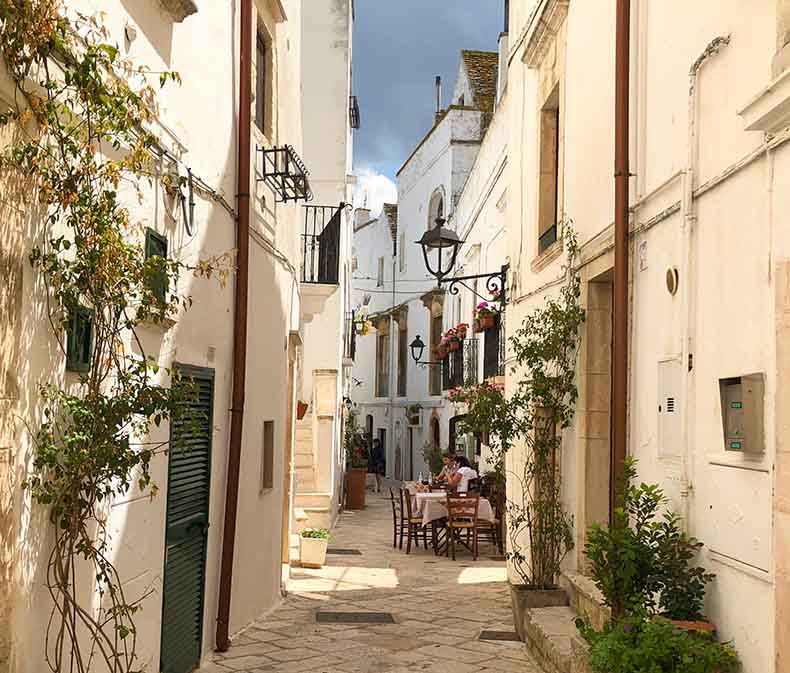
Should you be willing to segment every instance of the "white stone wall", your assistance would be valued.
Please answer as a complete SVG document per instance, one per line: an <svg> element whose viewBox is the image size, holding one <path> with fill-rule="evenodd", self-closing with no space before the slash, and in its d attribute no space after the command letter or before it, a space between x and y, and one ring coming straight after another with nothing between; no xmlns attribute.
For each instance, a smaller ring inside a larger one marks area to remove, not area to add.
<svg viewBox="0 0 790 673"><path fill-rule="evenodd" d="M253 192L247 384L230 630L235 633L281 600L281 529L286 449L288 355L285 346L290 332L299 330L300 298L298 288L301 206L279 204L253 171ZM200 3L198 13L176 24L157 2L68 2L69 10L103 10L109 34L132 58L156 71L172 68L180 72L184 84L166 87L160 94L161 118L167 129L156 129L166 146L198 175L234 205L236 189L236 122L238 15L222 3ZM175 362L214 368L216 378L203 637L203 655L213 650L225 495L233 330L233 278L224 286L189 275L182 277L180 290L192 295L195 304L168 329L142 328L141 333L146 348L165 366ZM153 589L137 619L140 664L158 671L167 473L167 456L159 455L152 464L152 473L161 490L155 499L133 491L125 501L113 503L110 521L115 559L130 597ZM42 639L51 606L42 582L50 531L45 514L18 495L11 524L19 534L11 553L15 563L10 636L12 640L11 670L20 673L44 670ZM304 157L306 153L302 135L301 94L301 1L283 0L284 22L272 14L277 3L259 2L254 23L268 31L274 45L274 121L269 139L253 128L253 145L291 144ZM177 213L171 218L161 188L156 182L141 204L129 201L133 220L167 233L171 250L187 261L220 254L235 248L235 221L220 205L196 194L195 232L188 237ZM48 328L40 318L41 287L26 263L18 269L24 296L16 338L24 374L12 402L14 412L35 424L36 386L41 379L74 383L59 358L49 359L57 350ZM1 449L9 438L17 459L11 475L18 487L34 451L20 423L2 436ZM267 419L275 422L274 488L261 491L262 427ZM340 152L339 180L344 180L347 132L336 143L323 146L316 154ZM24 220L27 214L3 192L0 207ZM124 40L123 27L129 22L138 32L132 43ZM25 255L33 242L22 235L16 242ZM167 438L168 427L151 432L151 440ZM2 81L4 99L10 96L7 80ZM0 606L0 630L7 610ZM0 662L3 657L4 633L0 637ZM27 232L31 227L21 226L13 231Z"/></svg>
<svg viewBox="0 0 790 673"><path fill-rule="evenodd" d="M636 232L632 243L629 449L639 460L640 479L662 484L677 511L688 511L687 527L706 544L700 560L718 576L709 589L706 608L724 640L732 639L743 660L745 673L782 670L773 657L783 626L774 623L776 571L772 505L775 452L774 420L782 412L774 406L776 356L774 339L776 282L774 266L787 257L786 237L777 235L777 225L787 210L784 183L788 153L784 145L765 152L763 133L746 131L738 112L769 82L775 46L775 1L761 0L745 11L730 5L716 6L635 3L632 21L631 196ZM612 264L614 117L614 5L572 2L569 6L564 92L564 212L573 219L582 247L582 280L602 279ZM521 61L525 46L524 24L534 2L511 2L511 51L507 99L510 115L507 216L507 248L514 271L513 317L524 318L551 290L539 290L561 275L562 258L548 262L537 257L536 188L540 75ZM718 379L753 372L766 373L765 454L753 459L723 450ZM689 419L688 460L684 469L682 453L661 445L658 426L658 362L684 356L684 324L692 337L693 372L679 390ZM583 543L583 531L578 529L590 500L583 449L595 440L594 416L583 413L568 432L562 463L566 503L577 521L576 542ZM689 167L689 69L713 38L730 34L732 42L702 65L696 84L694 181L693 266L686 270L683 251L684 213L683 174ZM668 267L682 269L679 294L671 297L664 283ZM580 567L582 560L579 547L567 559L568 567ZM685 288L690 288L691 307L683 305ZM580 368L590 366L583 354Z"/></svg>

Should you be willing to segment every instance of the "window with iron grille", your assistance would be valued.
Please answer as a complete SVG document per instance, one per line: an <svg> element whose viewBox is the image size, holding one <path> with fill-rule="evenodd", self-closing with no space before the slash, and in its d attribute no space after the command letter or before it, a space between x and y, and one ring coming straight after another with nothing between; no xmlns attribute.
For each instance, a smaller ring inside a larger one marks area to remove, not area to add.
<svg viewBox="0 0 790 673"><path fill-rule="evenodd" d="M92 351L93 312L89 309L82 307L77 307L71 314L69 326L67 333L67 351L66 370L83 373L90 371Z"/></svg>
<svg viewBox="0 0 790 673"><path fill-rule="evenodd" d="M146 261L153 260L149 270L148 279L148 286L157 301L161 303L165 303L168 286L168 279L166 269L166 262L168 255L168 245L167 238L151 229L147 229L145 240L145 257Z"/></svg>

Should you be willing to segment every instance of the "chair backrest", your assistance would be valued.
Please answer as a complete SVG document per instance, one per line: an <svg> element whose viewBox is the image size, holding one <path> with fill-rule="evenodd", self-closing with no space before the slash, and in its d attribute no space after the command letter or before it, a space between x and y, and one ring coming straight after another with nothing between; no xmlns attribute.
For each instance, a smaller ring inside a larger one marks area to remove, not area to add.
<svg viewBox="0 0 790 673"><path fill-rule="evenodd" d="M393 516L396 520L400 516L402 508L402 504L403 500L402 492L399 488L399 493L397 499L392 488L389 489Z"/></svg>
<svg viewBox="0 0 790 673"><path fill-rule="evenodd" d="M476 521L478 516L479 502L479 494L475 493L457 494L448 492L447 497L446 504L448 512L448 521L451 525L454 521Z"/></svg>
<svg viewBox="0 0 790 673"><path fill-rule="evenodd" d="M400 489L401 497L401 511L405 514L408 519L411 519L413 515L412 512L412 496L409 491L404 489Z"/></svg>

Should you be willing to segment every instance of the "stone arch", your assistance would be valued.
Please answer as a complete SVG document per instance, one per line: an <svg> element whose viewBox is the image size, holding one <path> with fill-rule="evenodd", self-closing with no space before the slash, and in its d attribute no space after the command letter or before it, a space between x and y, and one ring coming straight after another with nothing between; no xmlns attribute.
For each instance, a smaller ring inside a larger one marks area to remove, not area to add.
<svg viewBox="0 0 790 673"><path fill-rule="evenodd" d="M442 218L446 217L446 205L444 188L440 185L433 192L429 201L428 216L428 221L427 226L429 229L433 227L437 218L442 217Z"/></svg>

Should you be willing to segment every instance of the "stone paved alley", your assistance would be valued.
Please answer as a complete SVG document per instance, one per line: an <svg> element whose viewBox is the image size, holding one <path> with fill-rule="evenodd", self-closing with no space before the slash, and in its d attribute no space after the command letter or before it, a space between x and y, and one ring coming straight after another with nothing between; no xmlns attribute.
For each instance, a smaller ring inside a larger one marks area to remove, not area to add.
<svg viewBox="0 0 790 673"><path fill-rule="evenodd" d="M288 595L282 606L237 637L230 651L217 657L210 673L242 672L311 673L402 673L418 671L433 673L536 673L540 671L521 643L478 640L481 630L514 631L504 563L490 558L494 550L484 545L476 563L469 554L459 555L455 563L421 548L408 555L391 547L391 511L388 499L368 494L368 508L361 512L345 512L334 532L330 548L357 549L362 555L330 555L323 570L293 569ZM396 624L317 624L314 616L319 609L343 612L390 612Z"/></svg>

